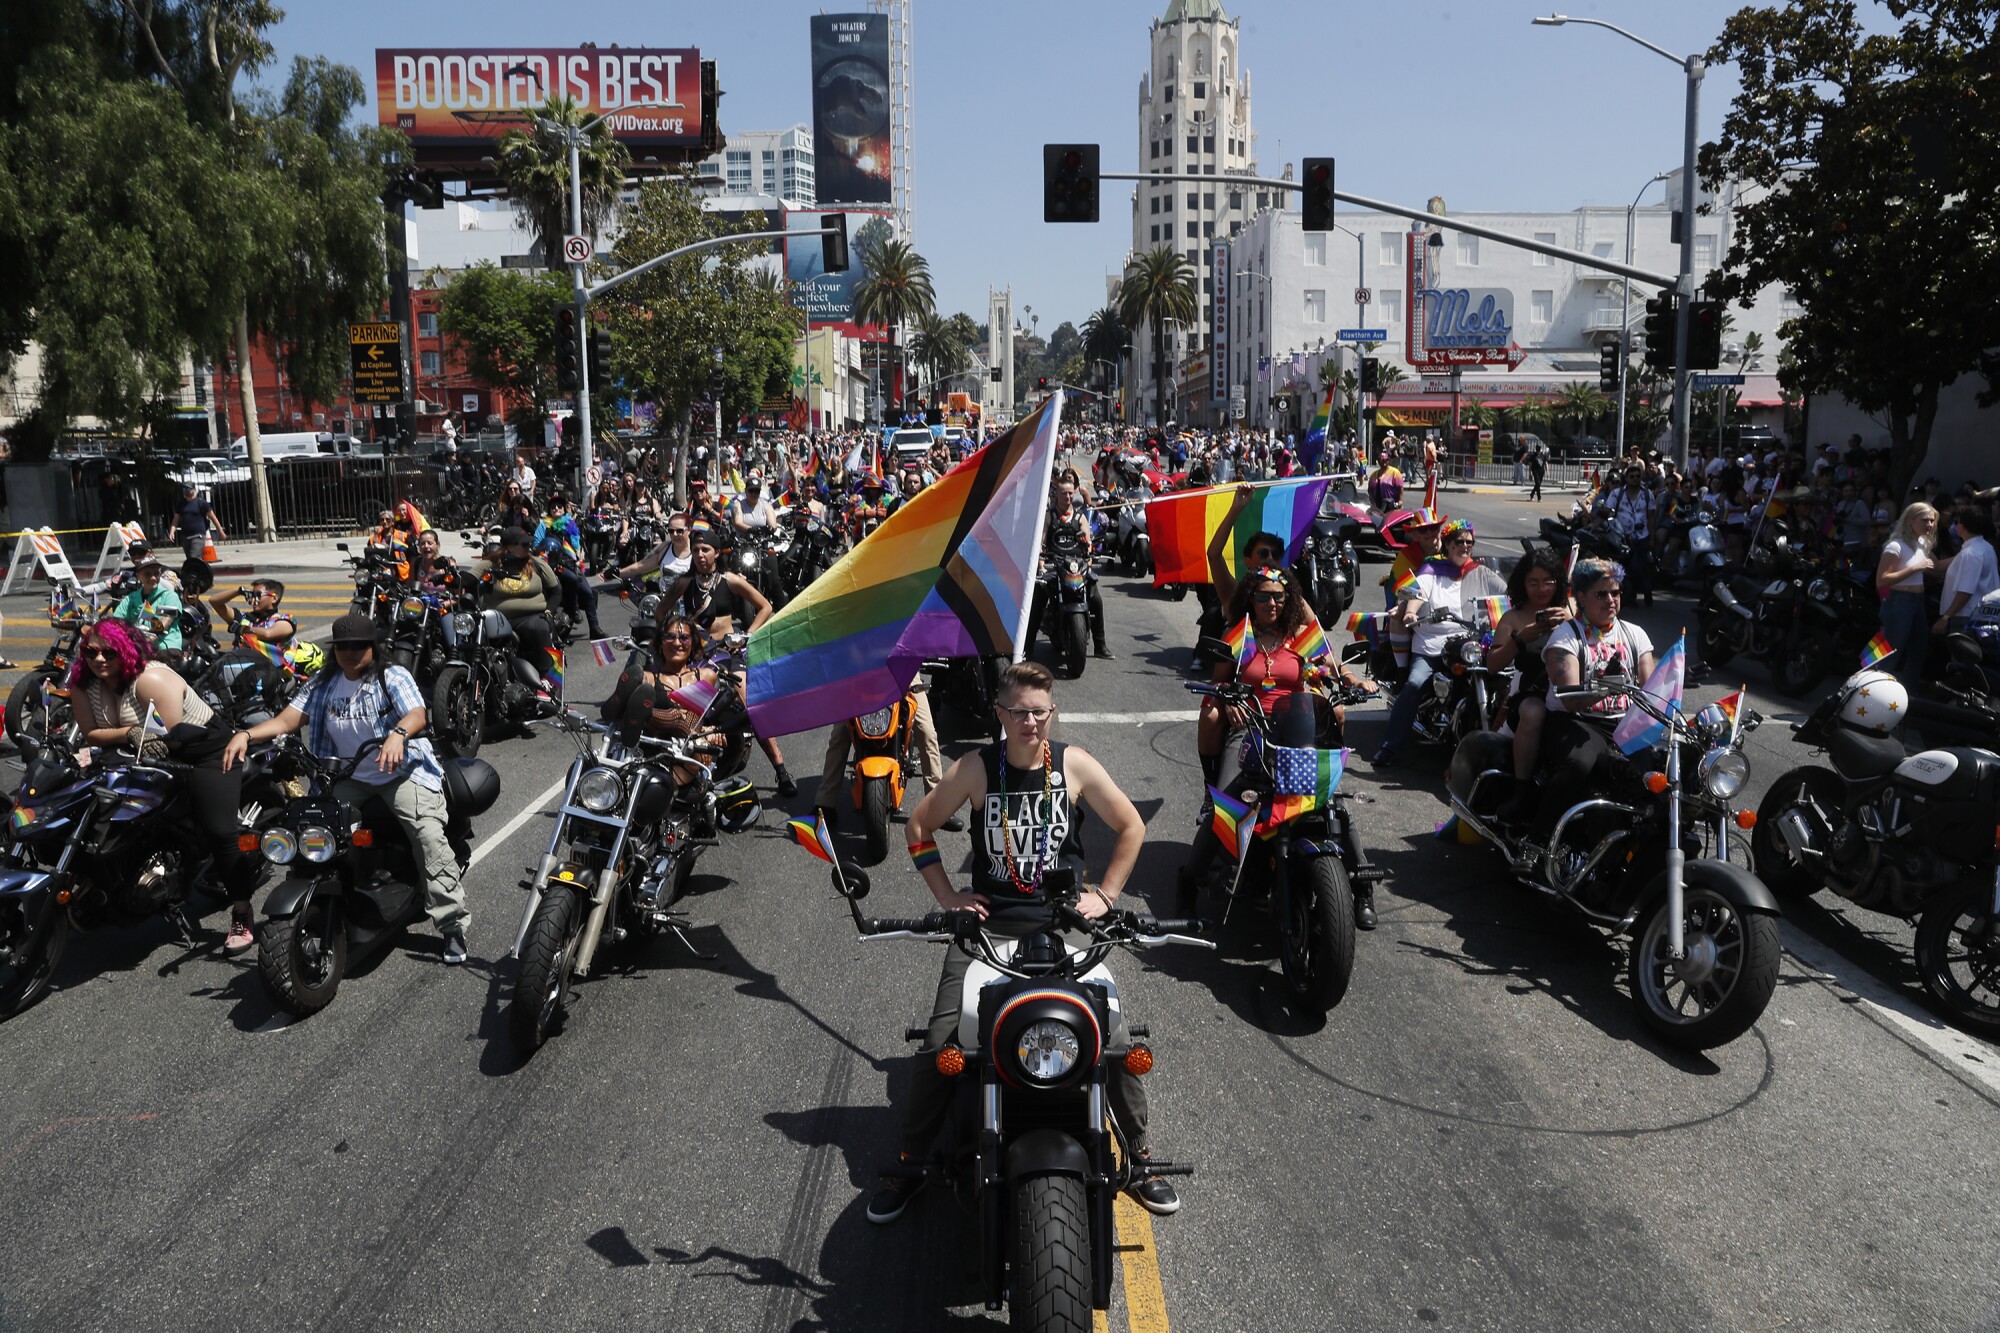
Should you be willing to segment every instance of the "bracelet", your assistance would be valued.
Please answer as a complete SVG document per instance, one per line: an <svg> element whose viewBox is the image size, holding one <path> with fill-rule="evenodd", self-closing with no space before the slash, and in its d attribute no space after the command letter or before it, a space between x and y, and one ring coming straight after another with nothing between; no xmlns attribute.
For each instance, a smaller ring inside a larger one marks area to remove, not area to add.
<svg viewBox="0 0 2000 1333"><path fill-rule="evenodd" d="M941 865L941 855L935 841L909 843L908 848L914 865L920 872L932 866Z"/></svg>

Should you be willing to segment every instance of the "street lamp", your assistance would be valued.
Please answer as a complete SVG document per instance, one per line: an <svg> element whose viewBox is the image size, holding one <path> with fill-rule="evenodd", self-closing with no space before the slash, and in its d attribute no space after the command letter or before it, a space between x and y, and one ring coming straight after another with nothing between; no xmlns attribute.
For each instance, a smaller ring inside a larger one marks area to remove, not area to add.
<svg viewBox="0 0 2000 1333"><path fill-rule="evenodd" d="M1620 350L1617 390L1618 396L1618 409L1616 439L1616 457L1624 458L1627 407L1626 380L1630 349L1628 337L1631 312L1631 280L1628 273L1624 278L1619 330ZM1668 179L1668 173L1659 173L1651 177L1635 196L1628 208L1625 244L1625 262L1628 267L1632 264L1634 251L1635 213L1640 198L1656 183Z"/></svg>
<svg viewBox="0 0 2000 1333"><path fill-rule="evenodd" d="M1689 371L1687 367L1692 299L1696 180L1695 175L1700 87L1705 73L1705 62L1698 54L1682 57L1623 28L1603 20L1554 14L1531 19L1534 26L1556 26L1575 23L1608 29L1682 67L1686 77L1686 96L1682 178L1681 227L1678 312L1676 321L1674 419L1676 461L1685 466L1688 454L1691 400Z"/></svg>

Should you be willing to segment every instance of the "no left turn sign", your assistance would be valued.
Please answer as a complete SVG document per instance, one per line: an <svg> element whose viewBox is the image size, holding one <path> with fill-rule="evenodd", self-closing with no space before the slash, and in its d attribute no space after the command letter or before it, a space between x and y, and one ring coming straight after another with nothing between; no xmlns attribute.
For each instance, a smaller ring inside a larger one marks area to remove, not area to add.
<svg viewBox="0 0 2000 1333"><path fill-rule="evenodd" d="M563 251L566 262L576 264L587 263L591 257L591 246L588 236L565 236L563 243Z"/></svg>

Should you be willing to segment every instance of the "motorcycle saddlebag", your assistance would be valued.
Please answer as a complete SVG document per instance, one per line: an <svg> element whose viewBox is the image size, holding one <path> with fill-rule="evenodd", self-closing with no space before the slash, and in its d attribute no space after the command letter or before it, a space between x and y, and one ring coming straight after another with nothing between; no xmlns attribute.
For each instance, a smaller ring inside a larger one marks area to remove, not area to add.
<svg viewBox="0 0 2000 1333"><path fill-rule="evenodd" d="M1497 769L1511 779L1513 771L1513 743L1511 737L1483 731L1466 736L1455 751L1448 769L1448 788L1461 802L1468 799L1481 772ZM1480 805L1489 808L1495 806L1505 787L1512 784L1489 780L1482 789Z"/></svg>

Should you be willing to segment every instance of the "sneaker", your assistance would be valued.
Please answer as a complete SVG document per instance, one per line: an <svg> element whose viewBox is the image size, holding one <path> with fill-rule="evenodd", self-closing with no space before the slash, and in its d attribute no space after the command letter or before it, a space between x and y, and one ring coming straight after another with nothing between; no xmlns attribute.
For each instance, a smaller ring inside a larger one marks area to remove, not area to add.
<svg viewBox="0 0 2000 1333"><path fill-rule="evenodd" d="M242 953L255 945L255 934L253 926L249 921L239 918L233 920L225 939L223 947L225 952L231 954Z"/></svg>
<svg viewBox="0 0 2000 1333"><path fill-rule="evenodd" d="M867 1220L873 1224L884 1225L893 1221L902 1215L909 1203L922 1188L925 1182L921 1177L892 1179L872 1197L866 1213Z"/></svg>
<svg viewBox="0 0 2000 1333"><path fill-rule="evenodd" d="M1105 661L1116 661L1115 655L1106 647L1100 645L1094 650L1093 655L1095 659Z"/></svg>
<svg viewBox="0 0 2000 1333"><path fill-rule="evenodd" d="M776 794L781 798L789 799L796 796L798 792L797 785L783 764L775 765L776 783Z"/></svg>
<svg viewBox="0 0 2000 1333"><path fill-rule="evenodd" d="M1177 1192L1165 1178L1157 1176L1143 1176L1130 1187L1130 1192L1144 1208L1157 1215L1170 1215L1176 1213L1181 1205ZM1143 1170L1151 1155L1147 1153L1138 1155L1134 1164Z"/></svg>
<svg viewBox="0 0 2000 1333"><path fill-rule="evenodd" d="M948 817L938 826L940 830L955 833L964 831L965 825L962 819L955 814Z"/></svg>
<svg viewBox="0 0 2000 1333"><path fill-rule="evenodd" d="M468 959L468 950L464 934L460 931L451 931L444 936L444 944L443 961L448 965L460 965Z"/></svg>
<svg viewBox="0 0 2000 1333"><path fill-rule="evenodd" d="M1396 761L1395 753L1392 747L1384 745L1376 750L1369 760L1372 767L1383 768L1393 767Z"/></svg>

